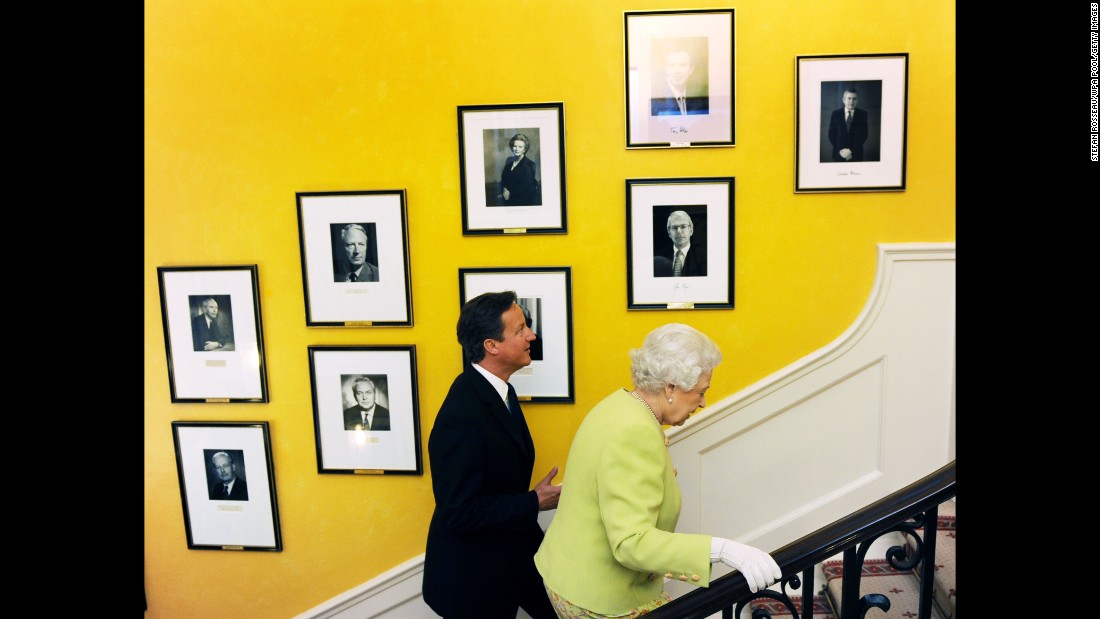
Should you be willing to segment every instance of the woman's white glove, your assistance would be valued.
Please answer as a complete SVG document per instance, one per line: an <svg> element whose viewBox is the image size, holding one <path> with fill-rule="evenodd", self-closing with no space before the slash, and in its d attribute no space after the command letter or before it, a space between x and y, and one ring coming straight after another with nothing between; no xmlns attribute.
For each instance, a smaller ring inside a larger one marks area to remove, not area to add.
<svg viewBox="0 0 1100 619"><path fill-rule="evenodd" d="M710 558L712 563L719 561L741 572L747 581L750 591L754 593L760 589L765 588L782 578L782 570L770 555L756 548L728 539L717 537L712 537Z"/></svg>

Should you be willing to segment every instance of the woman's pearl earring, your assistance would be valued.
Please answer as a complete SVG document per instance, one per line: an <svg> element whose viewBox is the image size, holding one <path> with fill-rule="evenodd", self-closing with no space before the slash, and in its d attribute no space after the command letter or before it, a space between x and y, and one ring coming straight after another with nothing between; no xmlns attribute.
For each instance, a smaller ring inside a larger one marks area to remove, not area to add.
<svg viewBox="0 0 1100 619"><path fill-rule="evenodd" d="M673 400L672 398L668 398L668 403L672 404Z"/></svg>

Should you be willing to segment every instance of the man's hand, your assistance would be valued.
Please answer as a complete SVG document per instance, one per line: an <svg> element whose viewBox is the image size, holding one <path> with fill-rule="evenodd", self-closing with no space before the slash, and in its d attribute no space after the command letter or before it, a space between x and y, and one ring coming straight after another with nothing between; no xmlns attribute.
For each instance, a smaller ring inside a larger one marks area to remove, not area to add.
<svg viewBox="0 0 1100 619"><path fill-rule="evenodd" d="M510 199L510 193L509 189L505 188L504 188L502 193L503 197L506 201Z"/></svg>
<svg viewBox="0 0 1100 619"><path fill-rule="evenodd" d="M843 148L838 151L839 154L844 160L849 161L852 157L852 153L851 149Z"/></svg>
<svg viewBox="0 0 1100 619"><path fill-rule="evenodd" d="M537 483L534 489L539 499L539 507L540 511L546 511L557 507L561 491L561 485L552 485L551 482L558 472L558 467L554 466L550 471L547 476Z"/></svg>
<svg viewBox="0 0 1100 619"><path fill-rule="evenodd" d="M204 345L204 350L206 351L215 350L220 348L223 346L219 342L215 341L206 341Z"/></svg>

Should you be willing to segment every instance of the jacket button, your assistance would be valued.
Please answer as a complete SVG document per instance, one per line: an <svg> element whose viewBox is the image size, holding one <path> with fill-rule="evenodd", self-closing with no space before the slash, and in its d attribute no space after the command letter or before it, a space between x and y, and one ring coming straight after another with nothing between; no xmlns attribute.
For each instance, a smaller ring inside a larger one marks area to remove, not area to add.
<svg viewBox="0 0 1100 619"><path fill-rule="evenodd" d="M674 468L673 470L674 476L678 476L678 469Z"/></svg>
<svg viewBox="0 0 1100 619"><path fill-rule="evenodd" d="M700 576L697 574L695 574L691 576L692 581L696 581L696 582L700 580Z"/></svg>
<svg viewBox="0 0 1100 619"><path fill-rule="evenodd" d="M688 577L687 576L686 574L681 574L679 578L682 581L686 581Z"/></svg>
<svg viewBox="0 0 1100 619"><path fill-rule="evenodd" d="M671 572L664 574L664 578L669 578L670 580L673 576L673 574Z"/></svg>

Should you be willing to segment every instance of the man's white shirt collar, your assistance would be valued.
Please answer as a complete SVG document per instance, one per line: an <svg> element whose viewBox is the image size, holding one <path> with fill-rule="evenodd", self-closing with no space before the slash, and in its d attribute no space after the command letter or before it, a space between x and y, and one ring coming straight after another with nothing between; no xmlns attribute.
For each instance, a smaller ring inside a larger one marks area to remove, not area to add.
<svg viewBox="0 0 1100 619"><path fill-rule="evenodd" d="M507 407L508 402L507 399L508 383L502 380L487 370L477 363L473 363L472 366L486 378L498 393Z"/></svg>

